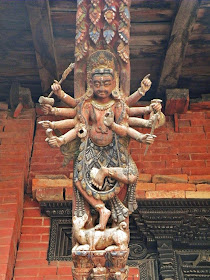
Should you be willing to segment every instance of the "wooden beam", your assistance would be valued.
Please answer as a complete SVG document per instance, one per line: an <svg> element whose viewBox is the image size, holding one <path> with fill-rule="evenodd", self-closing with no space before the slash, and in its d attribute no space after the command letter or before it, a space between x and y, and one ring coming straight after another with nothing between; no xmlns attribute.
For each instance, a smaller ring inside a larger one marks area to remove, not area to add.
<svg viewBox="0 0 210 280"><path fill-rule="evenodd" d="M25 0L25 5L26 5L30 22L34 47L35 48L36 58L43 92L45 92L49 89L51 84L52 84L53 80L58 78L57 69L56 55L55 51L53 34L49 2L48 0Z"/></svg>
<svg viewBox="0 0 210 280"><path fill-rule="evenodd" d="M165 92L165 88L173 88L177 87L177 86L181 71L188 43L188 40L193 28L196 18L199 5L199 0L182 0L179 9L175 18L174 24L172 30L164 62L157 92L158 97L163 97Z"/></svg>

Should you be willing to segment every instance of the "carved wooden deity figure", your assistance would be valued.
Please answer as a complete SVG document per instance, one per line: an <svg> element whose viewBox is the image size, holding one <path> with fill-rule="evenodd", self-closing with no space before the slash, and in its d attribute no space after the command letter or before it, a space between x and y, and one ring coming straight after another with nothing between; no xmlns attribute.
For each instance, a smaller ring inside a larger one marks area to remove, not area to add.
<svg viewBox="0 0 210 280"><path fill-rule="evenodd" d="M74 180L73 219L73 261L78 258L82 258L80 253L87 254L95 252L91 259L91 263L87 266L83 276L77 268L81 269L81 262L77 260L74 271L74 279L80 279L85 275L86 279L92 275L92 279L99 279L95 275L110 275L102 279L111 279L119 276L117 269L112 268L112 272L96 258L97 252L104 252L102 258L109 252L113 258L113 252L125 252L124 263L124 271L128 253L129 231L129 216L137 207L135 191L138 174L138 170L128 151L129 138L149 145L154 142L154 134L142 134L132 127L149 127L161 125L164 121L164 115L160 112L161 104L157 101L146 107L131 107L150 89L151 83L148 76L143 79L140 88L127 98L119 88L119 74L118 63L113 53L107 50L99 50L92 53L89 57L87 67L87 92L81 97L76 100L65 93L57 81L51 86L54 93L71 108L54 108L48 104L42 106L44 112L65 117L65 120L55 122L45 121L41 125L46 129L54 129L70 128L68 132L59 137L52 135L46 139L51 147L61 147L65 152L69 149L70 153L74 153ZM146 120L138 117L144 114L150 114L150 118ZM126 279L126 271L124 276L118 279ZM79 145L75 146L75 140Z"/></svg>

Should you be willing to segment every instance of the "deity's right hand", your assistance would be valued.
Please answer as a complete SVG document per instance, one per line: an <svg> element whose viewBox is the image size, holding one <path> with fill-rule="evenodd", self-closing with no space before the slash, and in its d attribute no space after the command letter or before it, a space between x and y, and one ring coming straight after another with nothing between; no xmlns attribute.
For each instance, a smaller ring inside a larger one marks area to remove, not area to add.
<svg viewBox="0 0 210 280"><path fill-rule="evenodd" d="M64 144L64 139L61 137L53 136L49 138L46 138L45 141L47 141L50 147L54 148L59 147Z"/></svg>
<svg viewBox="0 0 210 280"><path fill-rule="evenodd" d="M51 113L52 113L53 106L52 108L52 106L48 104L43 104L45 105L41 105L41 108L44 114L47 115Z"/></svg>
<svg viewBox="0 0 210 280"><path fill-rule="evenodd" d="M53 123L47 120L45 121L41 121L37 123L41 124L44 129L52 128L53 130Z"/></svg>
<svg viewBox="0 0 210 280"><path fill-rule="evenodd" d="M54 82L51 86L51 88L54 94L58 96L59 97L61 97L62 93L62 91L61 86L57 80L54 80Z"/></svg>

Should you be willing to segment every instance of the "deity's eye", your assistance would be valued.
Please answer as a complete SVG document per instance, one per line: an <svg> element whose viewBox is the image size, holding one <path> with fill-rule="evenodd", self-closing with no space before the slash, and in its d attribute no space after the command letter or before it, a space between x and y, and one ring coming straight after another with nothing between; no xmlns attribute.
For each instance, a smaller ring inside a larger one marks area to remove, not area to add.
<svg viewBox="0 0 210 280"><path fill-rule="evenodd" d="M107 86L111 85L111 82L110 81L106 81L105 80L104 85Z"/></svg>
<svg viewBox="0 0 210 280"><path fill-rule="evenodd" d="M98 88L99 86L100 88L100 83L98 82L94 82L94 86Z"/></svg>

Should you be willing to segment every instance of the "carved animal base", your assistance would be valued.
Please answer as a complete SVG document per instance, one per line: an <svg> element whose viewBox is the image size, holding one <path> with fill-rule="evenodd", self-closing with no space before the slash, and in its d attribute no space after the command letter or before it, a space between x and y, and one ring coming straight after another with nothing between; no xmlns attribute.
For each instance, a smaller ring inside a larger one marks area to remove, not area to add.
<svg viewBox="0 0 210 280"><path fill-rule="evenodd" d="M82 251L76 250L72 252L72 256L74 267L73 265L72 272L74 280L93 280L91 279L100 280L126 280L128 277L128 266L126 266L127 261L129 253L129 249L124 251L108 251L103 250L93 251Z"/></svg>

